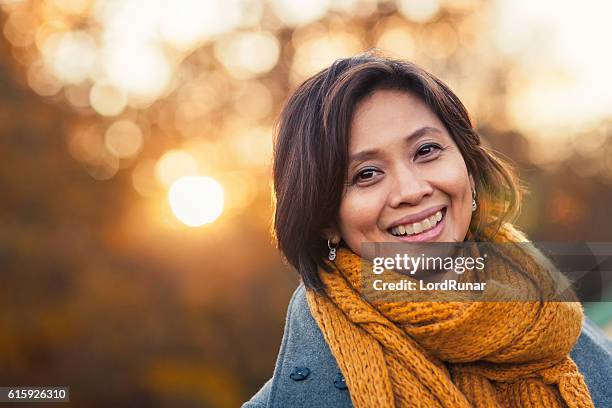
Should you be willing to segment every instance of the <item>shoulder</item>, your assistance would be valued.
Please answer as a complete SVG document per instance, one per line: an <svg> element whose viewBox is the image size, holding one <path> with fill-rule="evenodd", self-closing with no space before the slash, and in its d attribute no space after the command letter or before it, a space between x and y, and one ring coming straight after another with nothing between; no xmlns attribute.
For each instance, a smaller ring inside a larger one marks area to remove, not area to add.
<svg viewBox="0 0 612 408"><path fill-rule="evenodd" d="M596 407L612 407L612 390L610 387L610 381L612 377L612 343L600 329L587 318L585 318L580 336L576 344L570 354L584 378Z"/></svg>
<svg viewBox="0 0 612 408"><path fill-rule="evenodd" d="M251 400L243 405L243 408L284 407L352 407L349 393L345 386L336 362L319 328L311 314L306 297L306 291L304 285L300 284L294 292L289 303L283 337L275 367L273 376Z"/></svg>
<svg viewBox="0 0 612 408"><path fill-rule="evenodd" d="M283 336L273 375L251 399L242 408L287 407L352 407L349 392L344 387L338 366L322 334L309 310L304 285L300 284L294 292L289 303ZM578 340L570 354L584 377L596 407L612 407L612 388L608 385L612 374L612 342L586 317Z"/></svg>

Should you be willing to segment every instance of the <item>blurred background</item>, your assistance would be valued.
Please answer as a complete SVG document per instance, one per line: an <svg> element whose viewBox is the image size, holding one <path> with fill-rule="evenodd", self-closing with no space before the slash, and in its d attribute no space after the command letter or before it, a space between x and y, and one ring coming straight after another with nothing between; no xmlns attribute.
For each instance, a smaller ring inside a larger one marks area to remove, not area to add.
<svg viewBox="0 0 612 408"><path fill-rule="evenodd" d="M74 407L238 407L271 376L279 348L288 300L298 281L297 274L283 263L270 236L272 209L270 181L273 124L285 99L300 82L337 59L377 47L390 55L415 61L445 80L465 102L487 144L513 160L530 191L518 223L534 241L611 241L612 167L612 53L608 52L612 29L607 18L612 10L608 2L441 0L42 0L34 1L0 0L0 300L0 385L69 385ZM587 315L612 334L610 302L585 304Z"/></svg>

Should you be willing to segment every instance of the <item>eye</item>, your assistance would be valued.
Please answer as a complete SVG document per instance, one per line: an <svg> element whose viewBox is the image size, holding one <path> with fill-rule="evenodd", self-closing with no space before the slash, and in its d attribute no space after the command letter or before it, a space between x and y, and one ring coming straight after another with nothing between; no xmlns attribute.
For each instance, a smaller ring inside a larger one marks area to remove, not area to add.
<svg viewBox="0 0 612 408"><path fill-rule="evenodd" d="M418 149L416 154L418 159L419 158L421 157L425 158L432 157L438 154L442 149L442 147L434 143L429 143L422 146Z"/></svg>
<svg viewBox="0 0 612 408"><path fill-rule="evenodd" d="M365 168L356 174L353 178L352 182L355 184L361 183L364 184L369 182L375 178L377 173L380 171L374 168Z"/></svg>

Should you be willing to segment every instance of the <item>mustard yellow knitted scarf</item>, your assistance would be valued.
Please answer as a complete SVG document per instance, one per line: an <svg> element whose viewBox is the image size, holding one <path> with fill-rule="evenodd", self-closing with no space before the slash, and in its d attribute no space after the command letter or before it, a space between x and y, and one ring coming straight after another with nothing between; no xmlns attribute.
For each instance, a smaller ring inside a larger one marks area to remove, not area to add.
<svg viewBox="0 0 612 408"><path fill-rule="evenodd" d="M359 281L364 260L349 250L341 248L334 263L332 272L318 271L326 287L323 294L307 289L307 298L310 309L344 376L354 406L358 408L425 407L468 408L526 407L593 408L593 403L584 379L569 355L581 331L583 316L581 304L576 302L419 302L371 303L359 295ZM543 279L542 267L529 252L522 251L518 264L537 279ZM495 242L514 242L522 237L512 226L506 225L496 236Z"/></svg>

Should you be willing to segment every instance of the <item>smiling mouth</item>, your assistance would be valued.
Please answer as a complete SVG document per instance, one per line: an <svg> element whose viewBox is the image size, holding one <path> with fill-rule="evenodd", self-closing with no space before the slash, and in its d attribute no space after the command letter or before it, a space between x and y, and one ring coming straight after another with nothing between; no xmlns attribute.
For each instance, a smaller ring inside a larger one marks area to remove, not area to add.
<svg viewBox="0 0 612 408"><path fill-rule="evenodd" d="M418 222L411 223L397 226L387 229L387 232L394 236L398 237L415 236L430 230L434 228L439 223L442 221L446 213L446 206L444 208L438 211L434 214Z"/></svg>

